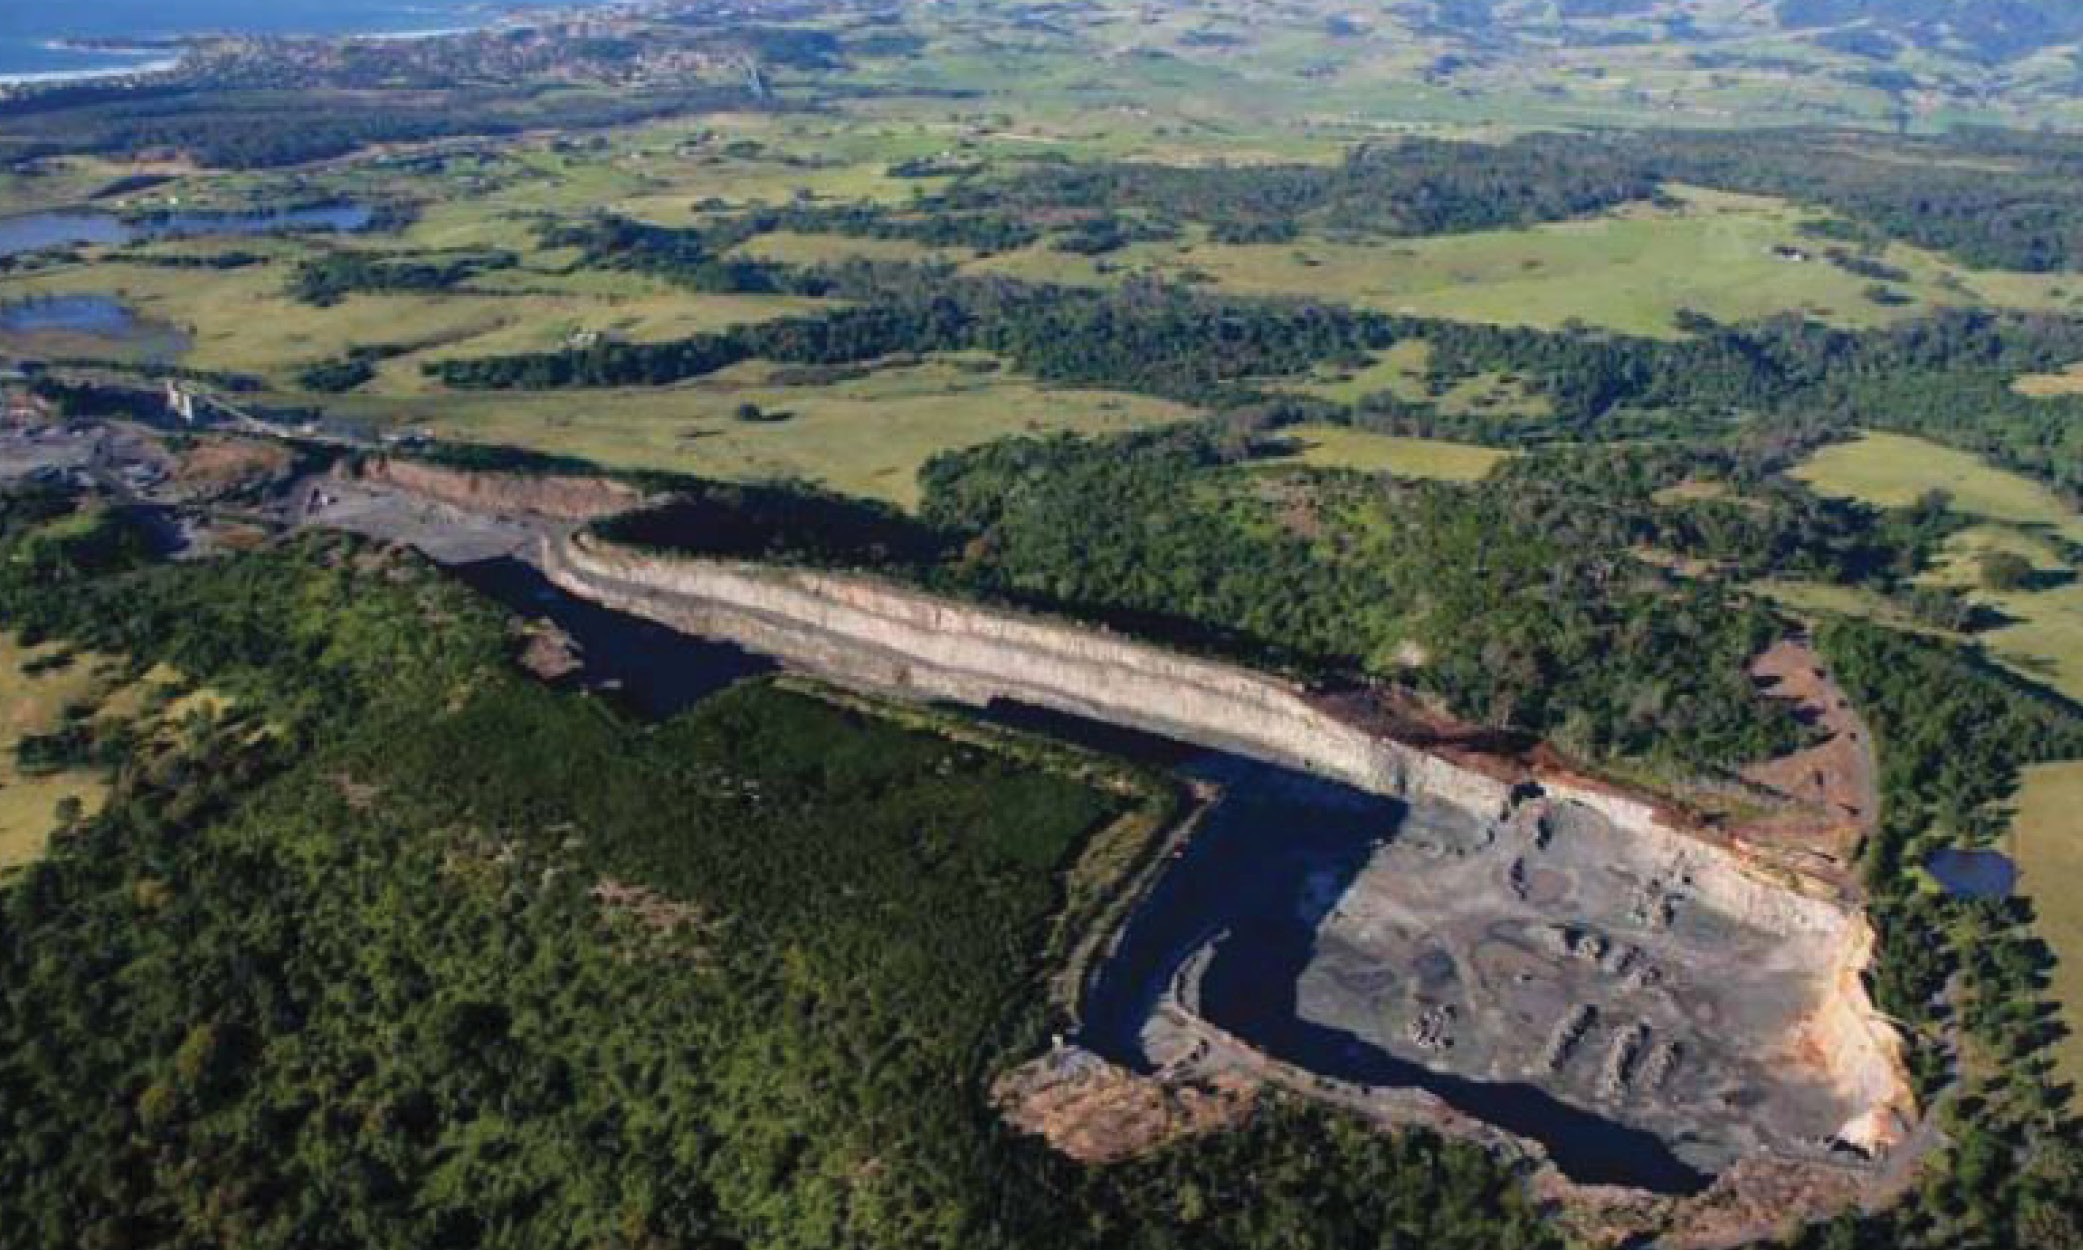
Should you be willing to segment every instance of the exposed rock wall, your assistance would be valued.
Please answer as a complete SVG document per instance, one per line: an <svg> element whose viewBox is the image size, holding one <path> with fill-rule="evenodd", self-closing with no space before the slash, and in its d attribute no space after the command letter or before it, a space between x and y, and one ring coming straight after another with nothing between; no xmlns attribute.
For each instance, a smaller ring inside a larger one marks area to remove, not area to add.
<svg viewBox="0 0 2083 1250"><path fill-rule="evenodd" d="M572 593L694 633L726 639L826 675L902 692L974 704L1006 699L1170 736L1329 777L1378 794L1429 793L1484 812L1502 812L1510 800L1511 784L1454 765L1334 718L1312 704L1300 688L1269 676L1080 628L944 599L862 577L710 560L665 559L630 551L582 534L551 547L542 562L547 577Z"/></svg>
<svg viewBox="0 0 2083 1250"><path fill-rule="evenodd" d="M610 478L573 475L531 475L463 470L409 459L381 457L365 461L348 472L365 482L387 486L471 512L500 515L522 514L555 521L587 522L630 510L646 503L646 495L636 488Z"/></svg>
<svg viewBox="0 0 2083 1250"><path fill-rule="evenodd" d="M1787 1061L1810 1064L1866 1109L1843 1130L1847 1141L1877 1151L1900 1138L1914 1109L1895 1032L1875 1013L1862 980L1875 946L1872 931L1859 910L1762 867L1736 848L1684 826L1664 807L1569 774L1470 769L1345 721L1279 678L1082 628L954 601L865 577L713 560L660 557L622 548L582 533L547 545L541 560L549 580L576 595L695 634L724 639L836 679L901 693L978 704L1001 698L1154 732L1337 779L1376 794L1434 797L1486 815L1505 815L1526 782L1537 783L1549 801L1583 804L1654 847L1667 876L1716 910L1771 932L1810 934L1832 957L1814 972L1819 1006L1788 1046Z"/></svg>

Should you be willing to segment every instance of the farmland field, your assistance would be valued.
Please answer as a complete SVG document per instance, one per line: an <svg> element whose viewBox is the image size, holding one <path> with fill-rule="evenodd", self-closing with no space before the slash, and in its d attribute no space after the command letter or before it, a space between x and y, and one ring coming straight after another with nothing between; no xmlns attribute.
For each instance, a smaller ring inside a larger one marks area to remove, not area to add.
<svg viewBox="0 0 2083 1250"><path fill-rule="evenodd" d="M1933 490L1948 492L1956 510L1986 522L1952 536L1929 580L1934 584L1960 586L2003 615L2006 623L1976 636L1998 660L2074 699L2083 700L2083 586L2056 539L2083 542L2083 518L2068 510L2043 485L1994 467L1967 453L1900 435L1872 434L1824 449L1795 472L1823 495L1853 498L1880 506L1902 506ZM1980 586L1980 558L1993 551L2010 551L2032 562L2036 574L2030 585L1996 591Z"/></svg>
<svg viewBox="0 0 2083 1250"><path fill-rule="evenodd" d="M64 666L36 674L24 670L39 660L48 661L59 648L51 646L26 648L11 634L0 633L0 872L27 862L40 854L56 823L54 809L67 799L78 800L83 814L90 815L98 808L106 791L106 780L94 771L69 769L52 773L24 773L17 763L17 749L24 738L59 729L66 709L75 704L91 705L106 688L105 665L93 657L79 656Z"/></svg>
<svg viewBox="0 0 2083 1250"><path fill-rule="evenodd" d="M2014 850L2020 865L2023 892L2034 901L2040 933L2055 950L2059 960L2054 975L2054 993L2066 1010L2069 1033L2056 1050L2063 1080L2083 1089L2083 763L2062 763L2031 768L2016 802L2017 812L2013 827Z"/></svg>
<svg viewBox="0 0 2083 1250"><path fill-rule="evenodd" d="M1889 286L1900 302L1879 303L1868 294L1875 282L1834 264L1801 227L1824 216L1772 198L1675 187L1674 207L1633 205L1597 216L1524 228L1404 240L1341 242L1309 238L1286 244L1220 245L1205 240L1132 246L1105 261L1112 275L1144 271L1198 279L1215 289L1247 295L1306 295L1406 314L1547 328L1579 323L1654 337L1676 337L1675 317L1683 309L1734 322L1795 310L1847 328L1887 324L1945 305L1988 303L2032 307L2068 305L2077 297L2057 278L1977 272L1918 249L1897 245L1875 258L1909 275ZM1025 277L1106 281L1097 264L1038 247L979 262L973 268Z"/></svg>
<svg viewBox="0 0 2083 1250"><path fill-rule="evenodd" d="M2075 540L2083 540L2083 519L2068 509L2044 487L2020 475L1991 466L1974 455L1909 436L1868 432L1857 439L1827 447L1793 473L1825 496L1849 498L1884 507L1906 506L1930 491L1944 491L1952 497L1953 506L1962 512L2013 525L2050 528Z"/></svg>
<svg viewBox="0 0 2083 1250"><path fill-rule="evenodd" d="M350 395L337 410L390 422L414 421L441 436L465 441L500 443L590 460L609 467L661 469L738 480L807 479L841 491L909 505L917 501L917 470L935 454L1008 436L1057 432L1103 433L1179 421L1190 413L1180 405L1140 395L1047 387L979 355L951 355L854 371L857 375L821 384L792 383L788 373L754 361L678 387L578 394L509 392L444 395L432 404L412 396ZM758 408L759 419L741 419L746 404Z"/></svg>
<svg viewBox="0 0 2083 1250"><path fill-rule="evenodd" d="M8 297L87 292L115 295L136 313L189 332L194 344L182 362L193 367L259 373L286 385L295 368L338 355L356 345L401 344L425 346L396 362L402 366L444 356L548 349L581 329L609 333L633 340L665 339L798 312L803 302L776 297L696 295L623 274L599 293L550 289L503 294L442 293L350 295L330 307L316 307L288 296L289 266L275 263L228 271L166 269L109 262L0 283L0 294ZM294 245L274 245L278 256L294 255Z"/></svg>
<svg viewBox="0 0 2083 1250"><path fill-rule="evenodd" d="M1341 468L1402 476L1471 482L1485 476L1500 462L1510 457L1508 453L1490 448L1437 440L1393 436L1331 425L1305 424L1281 432L1299 444L1296 450L1266 463L1278 465L1297 463L1320 468Z"/></svg>

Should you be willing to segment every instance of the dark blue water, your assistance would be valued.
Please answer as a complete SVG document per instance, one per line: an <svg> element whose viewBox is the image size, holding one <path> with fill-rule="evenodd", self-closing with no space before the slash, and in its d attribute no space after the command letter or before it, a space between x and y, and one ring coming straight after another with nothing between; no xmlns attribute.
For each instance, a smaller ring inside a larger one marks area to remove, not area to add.
<svg viewBox="0 0 2083 1250"><path fill-rule="evenodd" d="M375 212L365 205L344 202L282 209L238 212L175 212L148 218L126 220L111 213L67 211L41 212L0 218L0 257L70 244L110 245L161 239L254 235L307 231L355 232L370 228Z"/></svg>
<svg viewBox="0 0 2083 1250"><path fill-rule="evenodd" d="M0 0L0 75L67 73L134 68L165 53L120 54L102 49L76 49L51 46L69 41L144 41L199 33L316 34L420 33L481 25L520 5L467 0L94 0L90 3L61 4L50 0Z"/></svg>
<svg viewBox="0 0 2083 1250"><path fill-rule="evenodd" d="M2000 899L2010 897L2016 888L2018 874L2015 864L2008 856L1995 851L1946 849L1935 853L1926 863L1926 868L1947 892L1956 898L1973 899Z"/></svg>
<svg viewBox="0 0 2083 1250"><path fill-rule="evenodd" d="M537 569L519 560L509 558L452 566L449 571L470 587L524 617L549 620L579 644L586 667L575 683L609 694L642 717L666 719L745 678L776 669L774 662L732 646L700 639L631 615L607 609L567 594L547 581Z"/></svg>
<svg viewBox="0 0 2083 1250"><path fill-rule="evenodd" d="M16 333L58 332L118 336L128 333L139 325L136 315L116 298L107 295L82 293L54 295L17 300L0 301L0 331Z"/></svg>

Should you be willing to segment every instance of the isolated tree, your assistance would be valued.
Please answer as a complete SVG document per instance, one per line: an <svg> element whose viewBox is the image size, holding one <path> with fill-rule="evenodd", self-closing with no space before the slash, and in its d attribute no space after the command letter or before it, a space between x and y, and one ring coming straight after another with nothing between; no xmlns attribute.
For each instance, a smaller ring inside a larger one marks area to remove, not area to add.
<svg viewBox="0 0 2083 1250"><path fill-rule="evenodd" d="M1990 591L2004 592L2022 589L2030 583L2035 571L2031 561L2014 552L2000 551L1984 554L1979 561L1981 582Z"/></svg>

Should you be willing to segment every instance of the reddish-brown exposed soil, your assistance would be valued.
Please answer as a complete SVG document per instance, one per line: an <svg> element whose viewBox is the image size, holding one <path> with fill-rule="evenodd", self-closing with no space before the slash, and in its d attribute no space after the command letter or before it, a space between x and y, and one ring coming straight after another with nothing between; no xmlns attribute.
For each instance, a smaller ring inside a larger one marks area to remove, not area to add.
<svg viewBox="0 0 2083 1250"><path fill-rule="evenodd" d="M263 483L280 475L290 467L291 459L288 449L279 444L250 439L211 436L199 439L179 456L174 469L175 481L186 491L198 498L212 498L257 483Z"/></svg>
<svg viewBox="0 0 2083 1250"><path fill-rule="evenodd" d="M553 474L535 475L467 471L398 458L381 458L361 464L358 472L364 480L389 486L471 512L526 515L567 522L591 521L638 507L647 500L643 492L623 482L604 477Z"/></svg>
<svg viewBox="0 0 2083 1250"><path fill-rule="evenodd" d="M1848 869L1878 818L1876 772L1870 731L1830 676L1822 659L1805 639L1789 638L1760 654L1750 672L1770 696L1791 701L1822 738L1815 746L1743 769L1743 778L1783 803L1779 810L1745 822L1739 832L1746 841L1810 856L1835 869Z"/></svg>
<svg viewBox="0 0 2083 1250"><path fill-rule="evenodd" d="M1041 1136L1063 1154L1085 1163L1107 1163L1144 1155L1179 1139L1232 1125L1248 1114L1257 1099L1256 1085L1243 1075L1221 1075L1204 1084L1182 1084L1134 1074L1078 1047L1060 1047L998 1079L992 1094L1008 1122L1024 1132Z"/></svg>

